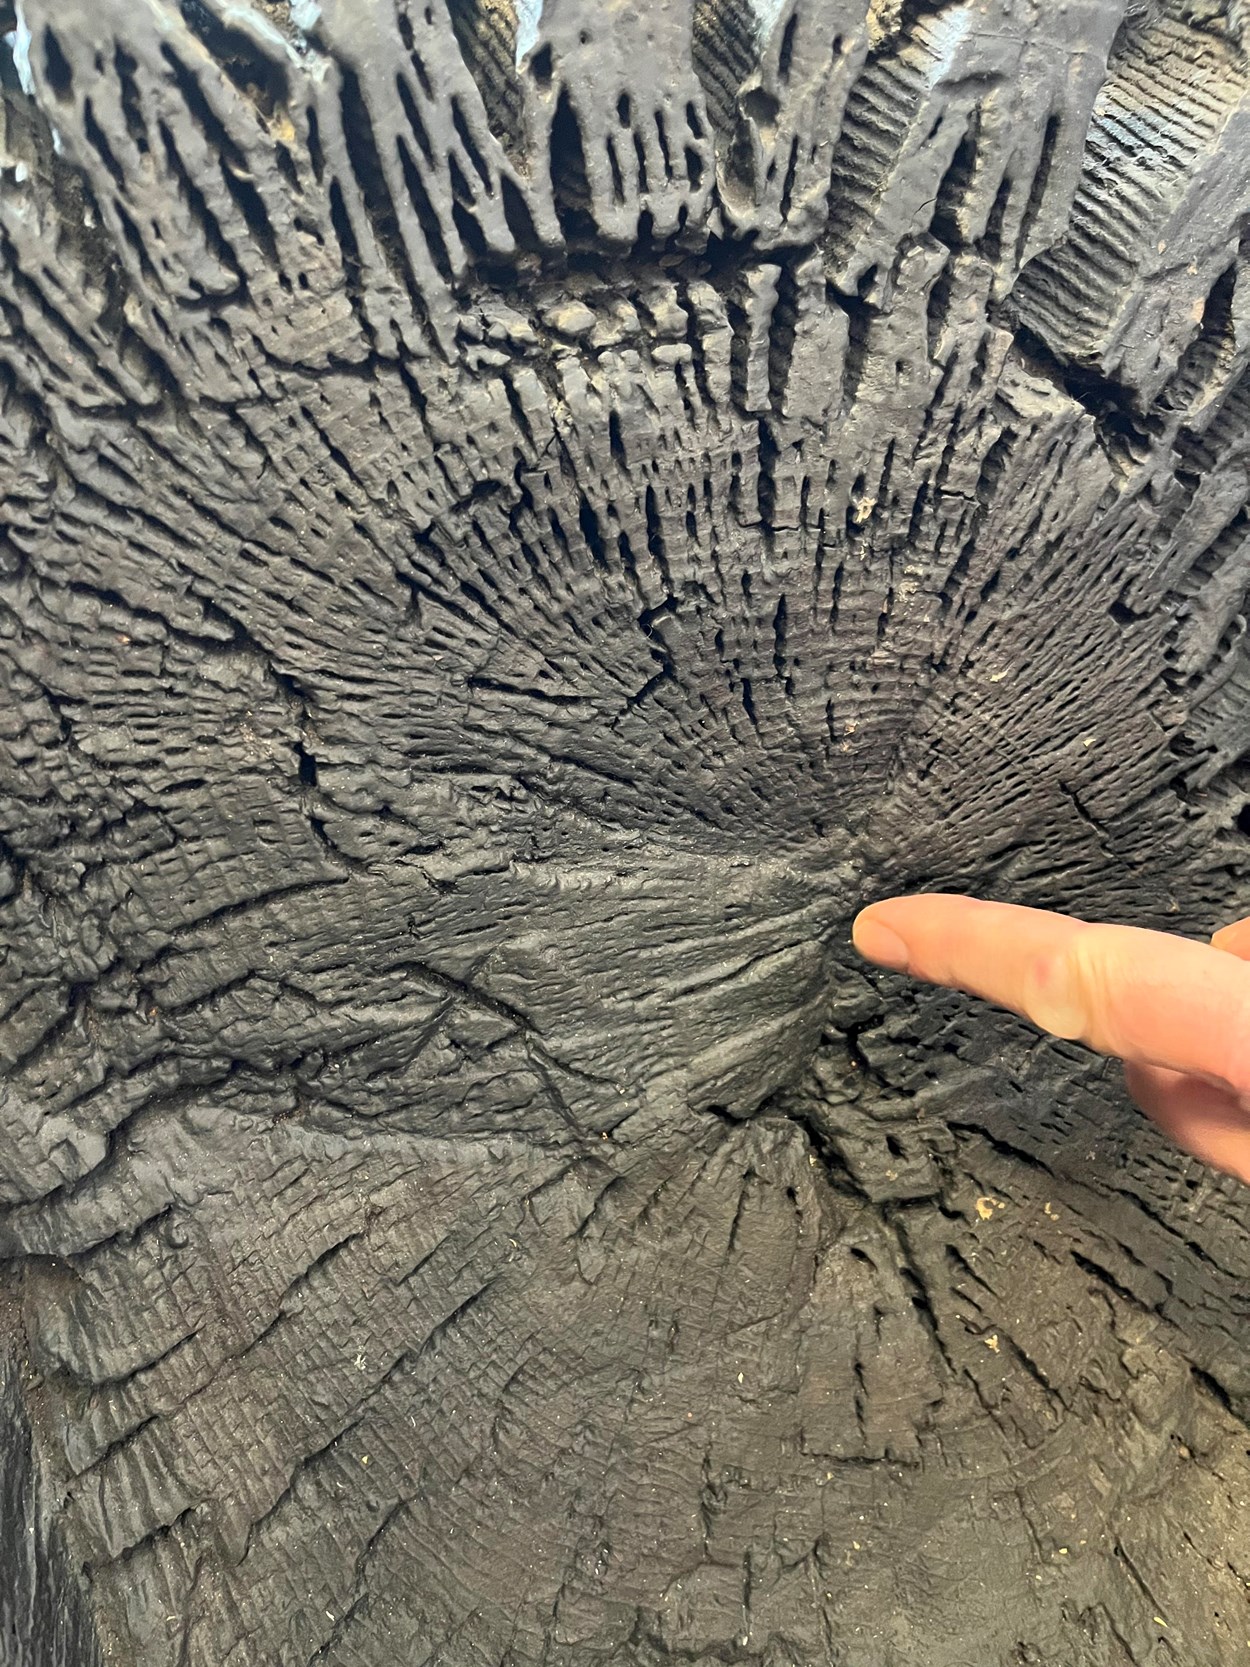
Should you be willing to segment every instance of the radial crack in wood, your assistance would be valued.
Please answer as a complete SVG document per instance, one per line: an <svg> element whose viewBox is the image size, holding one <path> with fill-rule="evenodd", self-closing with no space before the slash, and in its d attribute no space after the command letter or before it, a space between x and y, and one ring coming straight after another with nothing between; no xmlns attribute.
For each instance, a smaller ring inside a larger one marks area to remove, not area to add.
<svg viewBox="0 0 1250 1667"><path fill-rule="evenodd" d="M814 1667L1242 1662L1249 1563L1250 1215L1242 1189L1176 1154L1128 1105L1111 1068L1012 1019L860 967L847 934L860 903L899 888L945 887L1199 934L1248 911L1250 316L1246 10L1239 0L644 0L55 0L20 0L0 27L0 1118L0 1655L16 1667L481 1667Z"/></svg>

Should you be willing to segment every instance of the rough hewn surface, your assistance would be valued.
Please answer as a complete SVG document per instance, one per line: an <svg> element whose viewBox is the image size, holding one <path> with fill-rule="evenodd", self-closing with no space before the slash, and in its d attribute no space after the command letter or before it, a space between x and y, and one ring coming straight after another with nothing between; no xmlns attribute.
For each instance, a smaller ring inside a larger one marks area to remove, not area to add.
<svg viewBox="0 0 1250 1667"><path fill-rule="evenodd" d="M1127 1105L1112 1071L1009 1020L854 966L846 928L863 899L937 884L1200 933L1246 909L1250 665L1243 650L1250 462L1250 17L1207 0L653 0L643 3L394 0L25 0L6 23L0 198L0 911L5 1059L0 1224L4 1279L0 1652L5 1662L126 1667L667 1667L1028 1667L1243 1663L1250 1640L1250 1210L1244 1190L1172 1152Z"/></svg>

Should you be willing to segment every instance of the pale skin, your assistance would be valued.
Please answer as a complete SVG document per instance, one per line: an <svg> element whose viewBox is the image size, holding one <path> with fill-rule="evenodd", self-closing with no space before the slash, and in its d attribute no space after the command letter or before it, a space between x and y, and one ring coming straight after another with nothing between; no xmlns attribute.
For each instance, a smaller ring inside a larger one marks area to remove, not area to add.
<svg viewBox="0 0 1250 1667"><path fill-rule="evenodd" d="M929 894L888 899L862 910L853 926L854 945L869 961L1006 1006L1049 1032L1123 1059L1128 1089L1142 1108L1180 1147L1250 1184L1250 918L1225 926L1207 943L1134 927L1089 923L1064 915L955 895Z"/></svg>

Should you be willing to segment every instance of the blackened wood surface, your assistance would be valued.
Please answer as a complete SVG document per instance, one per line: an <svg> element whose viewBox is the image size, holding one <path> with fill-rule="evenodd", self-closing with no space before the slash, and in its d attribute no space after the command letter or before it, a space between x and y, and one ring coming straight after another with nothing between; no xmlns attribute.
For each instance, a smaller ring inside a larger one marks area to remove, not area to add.
<svg viewBox="0 0 1250 1667"><path fill-rule="evenodd" d="M1250 1659L1250 1210L1244 1190L1173 1153L1127 1105L1113 1070L961 1000L864 972L846 946L855 907L897 888L954 887L1201 934L1245 909L1250 667L1243 650L1250 458L1250 90L1241 8L1202 0L642 0L631 3L377 0L24 0L5 23L0 221L0 932L6 1066L0 1166L4 1438L0 1642L6 1666L703 1667L1121 1667Z"/></svg>

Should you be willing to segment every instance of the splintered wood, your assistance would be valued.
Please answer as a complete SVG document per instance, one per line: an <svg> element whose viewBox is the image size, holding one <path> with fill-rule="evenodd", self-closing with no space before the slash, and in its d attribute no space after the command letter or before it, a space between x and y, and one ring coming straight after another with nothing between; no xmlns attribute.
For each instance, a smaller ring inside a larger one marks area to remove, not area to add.
<svg viewBox="0 0 1250 1667"><path fill-rule="evenodd" d="M1199 933L1248 910L1250 664L1244 651L1250 458L1250 17L1209 0L641 0L25 0L0 10L0 951L4 1069L0 1140L0 1654L15 1667L667 1667L933 1667L1245 1662L1250 1561L1250 1207L1137 1119L1108 1068L1005 1017L858 967L847 940L856 907L887 892L930 885Z"/></svg>

